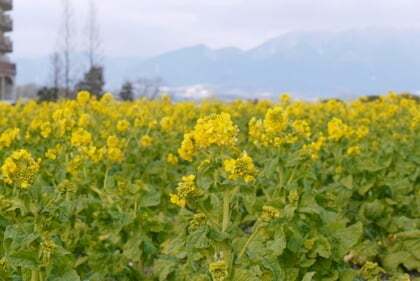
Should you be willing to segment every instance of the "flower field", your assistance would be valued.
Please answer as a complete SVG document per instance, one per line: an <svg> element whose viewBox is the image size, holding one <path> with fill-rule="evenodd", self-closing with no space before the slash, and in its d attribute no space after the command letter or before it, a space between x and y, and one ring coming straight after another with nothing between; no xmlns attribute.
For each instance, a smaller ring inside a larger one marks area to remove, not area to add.
<svg viewBox="0 0 420 281"><path fill-rule="evenodd" d="M76 100L48 103L0 104L0 280L27 281L123 281L127 280L192 281L278 281L390 280L399 281L420 280L420 139L420 102L392 93L374 100L310 102L295 101L283 94L278 101L192 102L173 102L168 98L122 102L114 100L109 93L98 100L81 91Z"/></svg>

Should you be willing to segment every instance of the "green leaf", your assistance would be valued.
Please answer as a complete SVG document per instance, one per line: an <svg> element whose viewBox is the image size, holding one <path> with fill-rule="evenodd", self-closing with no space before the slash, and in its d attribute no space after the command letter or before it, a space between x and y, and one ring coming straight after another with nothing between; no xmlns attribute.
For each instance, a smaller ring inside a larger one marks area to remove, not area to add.
<svg viewBox="0 0 420 281"><path fill-rule="evenodd" d="M285 235L283 231L283 230L276 232L274 239L271 241L267 242L267 248L272 251L273 254L278 257L282 255L287 245L287 243Z"/></svg>
<svg viewBox="0 0 420 281"><path fill-rule="evenodd" d="M310 281L312 280L314 275L317 273L315 272L309 272L305 274L302 280L303 281Z"/></svg>
<svg viewBox="0 0 420 281"><path fill-rule="evenodd" d="M158 191L153 190L153 191L146 192L141 198L140 203L141 206L147 208L147 207L151 207L158 206L160 203L161 197L161 193Z"/></svg>
<svg viewBox="0 0 420 281"><path fill-rule="evenodd" d="M342 257L349 252L352 247L356 245L361 238L363 233L363 224L359 222L355 224L354 224L349 227L342 229L338 229L333 235L337 238L339 242L338 244L333 247L337 249L339 256Z"/></svg>
<svg viewBox="0 0 420 281"><path fill-rule="evenodd" d="M349 189L352 189L353 187L353 176L351 175L348 176L344 178L340 180L342 181L340 181L343 186Z"/></svg>
<svg viewBox="0 0 420 281"><path fill-rule="evenodd" d="M189 235L187 239L187 244L188 248L192 250L193 248L198 249L204 249L209 247L210 245L210 241L207 236L208 232L207 228L205 227L201 227L195 231L190 234Z"/></svg>
<svg viewBox="0 0 420 281"><path fill-rule="evenodd" d="M159 259L155 261L153 268L153 272L159 276L159 281L166 281L168 277L171 273L175 271L176 267L177 261L173 259Z"/></svg>
<svg viewBox="0 0 420 281"><path fill-rule="evenodd" d="M142 240L140 236L136 236L134 237L133 237L129 240L127 242L123 247L123 255L128 259L134 261L140 261L142 258L142 248L140 247L143 241Z"/></svg>
<svg viewBox="0 0 420 281"><path fill-rule="evenodd" d="M331 246L328 240L324 237L317 237L315 252L319 254L318 255L324 258L329 258L331 255Z"/></svg>
<svg viewBox="0 0 420 281"><path fill-rule="evenodd" d="M39 262L38 255L36 251L24 250L20 250L22 251L15 252L9 255L7 258L9 264L14 267L20 267L26 269L35 269L39 266Z"/></svg>
<svg viewBox="0 0 420 281"><path fill-rule="evenodd" d="M239 269L235 270L235 273L233 279L235 281L260 281L262 273L258 266L255 266L251 269Z"/></svg>
<svg viewBox="0 0 420 281"><path fill-rule="evenodd" d="M56 278L53 279L53 281L80 281L80 278L76 271L72 270L71 270L64 273L63 276Z"/></svg>

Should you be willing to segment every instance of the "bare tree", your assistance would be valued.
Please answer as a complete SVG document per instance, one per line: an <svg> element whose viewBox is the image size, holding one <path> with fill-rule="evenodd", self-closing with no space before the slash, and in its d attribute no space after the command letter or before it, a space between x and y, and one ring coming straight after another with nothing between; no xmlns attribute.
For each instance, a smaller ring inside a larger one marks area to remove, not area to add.
<svg viewBox="0 0 420 281"><path fill-rule="evenodd" d="M102 58L101 54L102 50L102 42L100 30L100 26L98 21L97 12L97 8L94 0L89 0L88 5L89 3L88 15L86 27L86 32L87 52L89 63L89 68L91 69L95 67L98 67L101 63Z"/></svg>
<svg viewBox="0 0 420 281"><path fill-rule="evenodd" d="M78 90L88 90L94 95L98 97L102 96L103 92L103 86L105 85L104 76L104 68L101 64L102 57L101 54L102 43L100 33L100 29L97 18L97 9L95 4L95 0L88 0L89 7L88 12L87 22L85 30L86 53L88 58L89 66L82 79L77 83L76 88Z"/></svg>
<svg viewBox="0 0 420 281"><path fill-rule="evenodd" d="M50 57L51 73L50 72L51 80L51 86L56 89L59 90L62 86L62 77L63 67L61 58L59 53L57 52L53 52Z"/></svg>
<svg viewBox="0 0 420 281"><path fill-rule="evenodd" d="M61 50L63 58L63 64L64 72L63 70L64 93L66 98L72 98L72 85L73 81L72 76L72 55L74 51L75 47L74 39L75 35L74 22L74 13L72 4L70 0L62 0L63 9L62 20L62 25L60 33L61 39Z"/></svg>
<svg viewBox="0 0 420 281"><path fill-rule="evenodd" d="M145 97L151 99L156 99L160 93L160 89L162 85L163 81L160 77L153 78L149 78L141 77L135 81L135 89L136 97Z"/></svg>

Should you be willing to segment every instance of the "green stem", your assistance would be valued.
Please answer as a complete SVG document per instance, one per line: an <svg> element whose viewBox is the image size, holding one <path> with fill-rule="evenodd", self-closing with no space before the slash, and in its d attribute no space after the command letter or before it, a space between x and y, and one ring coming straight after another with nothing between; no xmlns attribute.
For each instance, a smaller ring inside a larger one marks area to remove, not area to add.
<svg viewBox="0 0 420 281"><path fill-rule="evenodd" d="M294 169L293 169L291 174L286 184L287 185L289 185L294 178L296 170L297 170L297 166L295 166Z"/></svg>
<svg viewBox="0 0 420 281"><path fill-rule="evenodd" d="M225 233L229 225L230 219L230 195L229 190L225 190L223 194L223 213L222 228L222 232ZM228 245L225 245L224 250L223 248L224 259L226 264L229 265L229 275L231 274L232 264L231 253L230 249Z"/></svg>
<svg viewBox="0 0 420 281"><path fill-rule="evenodd" d="M31 281L39 281L39 272L35 270L32 270L31 273Z"/></svg>
<svg viewBox="0 0 420 281"><path fill-rule="evenodd" d="M103 185L103 189L105 189L107 185L107 183L109 172L109 168L107 167L104 178Z"/></svg>
<svg viewBox="0 0 420 281"><path fill-rule="evenodd" d="M230 204L230 195L228 190L225 190L223 196L223 215L222 228L222 232L226 232L227 229L229 224L230 216L230 208L229 210Z"/></svg>
<svg viewBox="0 0 420 281"><path fill-rule="evenodd" d="M255 229L254 231L248 239L243 247L240 252L238 259L242 259L241 258L245 253L245 252L249 245L256 236L261 228L261 227L259 224Z"/></svg>

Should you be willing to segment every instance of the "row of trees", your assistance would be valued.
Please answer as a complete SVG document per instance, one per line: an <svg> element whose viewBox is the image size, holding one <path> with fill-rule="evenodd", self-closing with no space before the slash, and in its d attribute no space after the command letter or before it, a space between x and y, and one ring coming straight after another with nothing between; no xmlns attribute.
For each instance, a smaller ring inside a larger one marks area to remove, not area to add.
<svg viewBox="0 0 420 281"><path fill-rule="evenodd" d="M75 11L73 6L71 0L61 0L62 9L61 22L59 33L55 50L51 55L50 60L50 80L49 85L38 90L37 94L39 100L56 100L60 98L72 99L79 90L87 90L97 97L103 96L105 86L103 44L95 0L88 0L88 11L85 25L81 34L83 44L82 48L85 55L85 65L81 66L73 59L77 49L77 42L78 33L75 27ZM123 84L119 93L122 100L132 100L137 97L144 96L151 98L158 96L162 80L158 78L140 78L134 81L128 81ZM77 77L77 73L84 73L82 77Z"/></svg>
<svg viewBox="0 0 420 281"><path fill-rule="evenodd" d="M76 68L74 57L77 48L76 39L78 33L75 27L75 12L71 0L61 0L62 10L61 21L55 51L51 54L50 61L50 81L49 85L42 88L38 91L38 97L42 100L55 100L59 98L74 98L74 93L78 90L88 90L98 96L102 94L104 85L104 68L102 62L102 43L99 24L97 18L97 8L94 0L88 0L88 11L86 23L83 29L83 44L82 48L87 57L87 69L81 79L76 78L77 72L84 72Z"/></svg>

